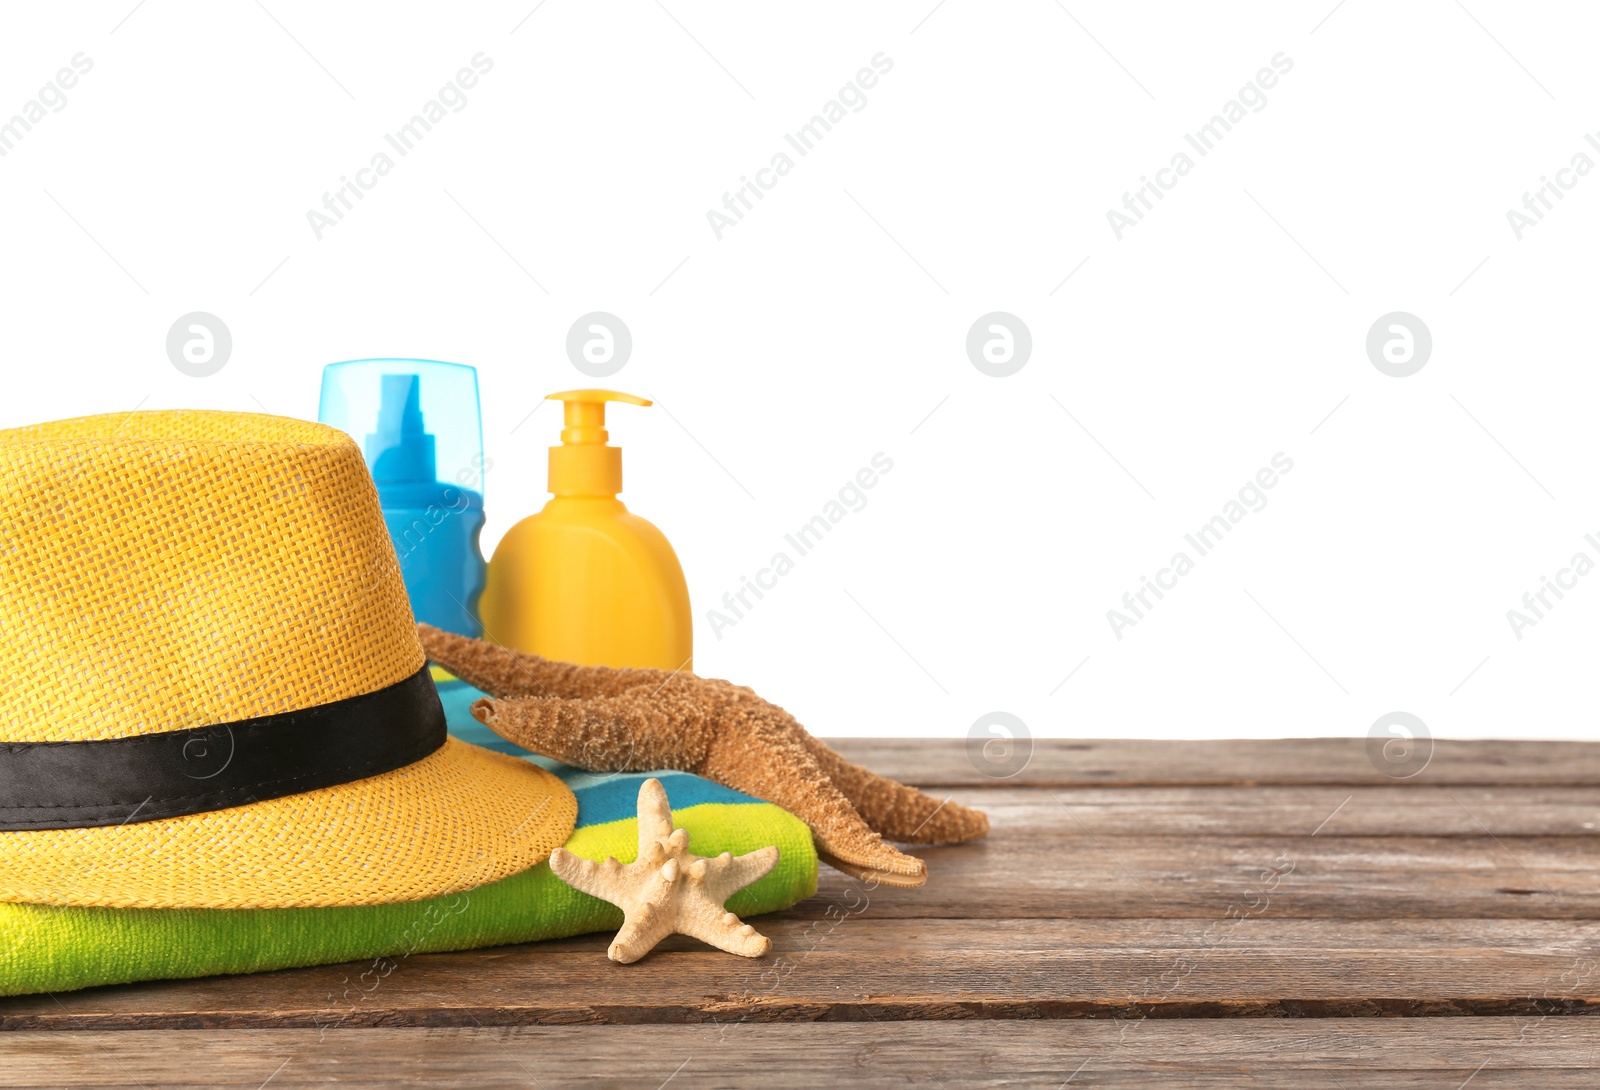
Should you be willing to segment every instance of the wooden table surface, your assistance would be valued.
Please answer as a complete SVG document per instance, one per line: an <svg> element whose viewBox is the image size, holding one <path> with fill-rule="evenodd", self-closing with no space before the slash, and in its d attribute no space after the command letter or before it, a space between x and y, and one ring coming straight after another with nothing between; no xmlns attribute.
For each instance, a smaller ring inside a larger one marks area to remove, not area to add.
<svg viewBox="0 0 1600 1090"><path fill-rule="evenodd" d="M677 938L632 967L606 961L607 936L409 959L355 1006L333 1002L364 964L0 999L0 1086L375 1086L401 1081L439 1087L542 1086L836 1088L901 1085L1071 1087L1571 1088L1600 1085L1600 979L1600 744L1442 741L1424 773L1401 782L1377 772L1361 739L1211 742L1040 741L1026 770L1006 781L980 775L960 742L838 740L840 750L878 770L989 811L994 832L981 844L926 851L931 877L923 890L870 889L824 867L818 895L786 912L755 919L775 949L761 961L744 960Z"/></svg>

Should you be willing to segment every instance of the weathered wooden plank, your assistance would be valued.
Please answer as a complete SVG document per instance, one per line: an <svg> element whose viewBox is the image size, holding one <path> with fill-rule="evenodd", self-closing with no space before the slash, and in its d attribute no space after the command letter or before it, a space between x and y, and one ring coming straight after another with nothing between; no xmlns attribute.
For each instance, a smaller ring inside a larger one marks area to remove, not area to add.
<svg viewBox="0 0 1600 1090"><path fill-rule="evenodd" d="M929 864L930 879L921 890L875 890L870 911L877 917L922 918L1045 917L1216 918L1238 905L1255 911L1266 898L1273 916L1345 918L1501 918L1600 919L1600 837L1475 837L1145 836L1066 835L1000 826L985 842L919 851ZM822 871L818 892L825 900L847 896L854 883L831 869ZM1263 891L1276 867L1280 876L1274 889Z"/></svg>
<svg viewBox="0 0 1600 1090"><path fill-rule="evenodd" d="M1588 1011L1600 1002L1600 922L1513 921L1143 920L878 920L845 915L767 919L763 927L775 941L774 954L759 960L737 959L678 937L632 967L605 961L606 936L484 951L413 957L386 975L361 976L368 964L98 989L68 994L0 1000L0 1027L9 1030L688 1023L1187 1017L1327 1017L1393 1015L1552 1015Z"/></svg>
<svg viewBox="0 0 1600 1090"><path fill-rule="evenodd" d="M1442 785L1600 786L1600 742L1436 740L1428 767L1413 779L1398 781L1378 770L1368 755L1366 737L1351 738L1181 741L1137 739L1104 740L1034 739L1031 761L1023 771L1007 780L997 780L979 769L983 762L970 759L966 740L902 738L831 738L826 740L848 758L904 782L933 787L967 787L1006 784L1041 786L1117 785L1130 786L1295 784L1362 785L1416 784Z"/></svg>
<svg viewBox="0 0 1600 1090"><path fill-rule="evenodd" d="M291 1090L333 1083L352 1089L416 1083L438 1089L583 1086L654 1090L668 1084L710 1089L760 1086L767 1090L920 1086L1029 1088L1115 1090L1224 1090L1271 1087L1287 1090L1454 1090L1469 1081L1473 1090L1593 1087L1600 1019L1550 1019L1538 1024L1492 1018L1090 1022L1064 1029L1049 1023L906 1023L804 1025L561 1027L497 1029L245 1030L10 1034L0 1038L0 1087L234 1087Z"/></svg>
<svg viewBox="0 0 1600 1090"><path fill-rule="evenodd" d="M1040 835L1253 836L1317 832L1318 836L1600 836L1600 787L1383 786L1379 787L1297 786L1180 786L1176 787L952 788L949 797L988 812L997 831L1029 829Z"/></svg>

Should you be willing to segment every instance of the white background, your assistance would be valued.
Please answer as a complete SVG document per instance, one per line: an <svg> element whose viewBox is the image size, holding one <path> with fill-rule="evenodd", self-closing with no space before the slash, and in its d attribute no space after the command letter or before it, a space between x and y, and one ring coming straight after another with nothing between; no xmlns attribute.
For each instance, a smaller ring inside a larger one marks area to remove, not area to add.
<svg viewBox="0 0 1600 1090"><path fill-rule="evenodd" d="M559 418L544 393L590 383L565 358L566 329L585 311L615 312L633 331L634 357L607 385L657 398L661 407L612 409L632 509L658 523L678 548L696 605L697 671L749 683L821 734L962 735L983 712L1009 710L1040 735L1186 737L1363 734L1380 714L1407 709L1441 736L1592 737L1597 573L1516 639L1505 615L1597 533L1594 305L1600 172L1585 178L1519 242L1505 215L1600 132L1597 16L1588 5L1436 0L1206 5L1014 2L765 5L545 0L446 6L120 0L116 4L6 5L0 43L0 118L19 108L80 51L94 69L0 161L3 425L155 407L211 407L313 417L324 363L383 354L455 360L480 368L489 458L487 546L544 500L545 455ZM720 641L704 616L880 450L895 466L854 513ZM1268 499L1119 641L1105 617L1280 450L1295 463ZM320 242L305 218L479 51L494 69ZM1105 216L1280 52L1294 69L1120 242ZM718 241L705 216L880 52L894 68L739 224ZM1397 309L1421 316L1435 339L1429 363L1404 380L1378 373L1363 346L1374 319ZM232 329L233 357L210 379L180 375L164 354L168 326L201 309ZM1012 378L981 375L964 354L968 326L996 309L1027 322L1034 354Z"/></svg>

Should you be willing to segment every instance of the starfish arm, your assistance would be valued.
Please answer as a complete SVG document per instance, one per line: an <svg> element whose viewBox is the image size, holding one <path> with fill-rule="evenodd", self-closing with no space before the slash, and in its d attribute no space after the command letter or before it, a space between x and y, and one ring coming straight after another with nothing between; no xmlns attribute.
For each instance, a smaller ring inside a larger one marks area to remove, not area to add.
<svg viewBox="0 0 1600 1090"><path fill-rule="evenodd" d="M626 726L587 700L566 700L538 697L512 697L501 699L480 699L471 706L472 715L501 736L536 753L592 771L616 772L641 770L647 767L635 764L635 739Z"/></svg>
<svg viewBox="0 0 1600 1090"><path fill-rule="evenodd" d="M594 772L645 771L664 768L698 772L708 742L703 714L664 702L642 699L631 695L568 700L533 696L477 700L470 709L474 717L505 738L535 752Z"/></svg>
<svg viewBox="0 0 1600 1090"><path fill-rule="evenodd" d="M578 856L562 848L556 848L549 858L550 868L562 881L580 891L613 903L618 884L625 876L627 869L613 857L598 861Z"/></svg>
<svg viewBox="0 0 1600 1090"><path fill-rule="evenodd" d="M668 796L660 780L653 777L644 781L639 790L637 804L638 861L654 861L655 850L661 843L672 836L674 829Z"/></svg>
<svg viewBox="0 0 1600 1090"><path fill-rule="evenodd" d="M989 830L988 818L983 812L946 800L941 800L850 762L796 724L802 742L823 772L850 802L868 825L887 839L914 844L943 844L963 842L985 837Z"/></svg>
<svg viewBox="0 0 1600 1090"><path fill-rule="evenodd" d="M820 852L871 871L898 876L904 884L919 885L926 879L926 864L884 843L822 771L806 748L797 740L791 725L766 721L747 734L719 737L701 770L702 775L782 807L809 825ZM766 713L777 710L765 705Z"/></svg>
<svg viewBox="0 0 1600 1090"><path fill-rule="evenodd" d="M619 669L601 666L584 666L547 659L539 655L521 652L482 640L472 639L419 623L418 634L428 659L478 688L494 696L540 696L575 699L616 694L641 685L658 686L672 676L668 671L652 669Z"/></svg>
<svg viewBox="0 0 1600 1090"><path fill-rule="evenodd" d="M641 912L630 912L608 948L608 958L622 964L628 964L639 960L661 941L676 930L672 914L655 911ZM653 909L651 905L643 905L643 909Z"/></svg>
<svg viewBox="0 0 1600 1090"><path fill-rule="evenodd" d="M758 881L773 870L779 859L779 848L772 846L736 857L726 852L717 857L697 860L686 868L690 883L703 884L705 896L720 905L736 892ZM706 866L700 871L701 862Z"/></svg>
<svg viewBox="0 0 1600 1090"><path fill-rule="evenodd" d="M902 888L918 888L926 884L926 869L912 874L893 871L877 865L844 859L819 846L816 853L819 861L852 878L869 884L868 889L880 886Z"/></svg>
<svg viewBox="0 0 1600 1090"><path fill-rule="evenodd" d="M676 923L676 929L681 933L698 939L723 951L746 957L761 957L771 949L771 940L757 932L752 925L741 922L736 915L709 901L699 898L695 898L681 908Z"/></svg>

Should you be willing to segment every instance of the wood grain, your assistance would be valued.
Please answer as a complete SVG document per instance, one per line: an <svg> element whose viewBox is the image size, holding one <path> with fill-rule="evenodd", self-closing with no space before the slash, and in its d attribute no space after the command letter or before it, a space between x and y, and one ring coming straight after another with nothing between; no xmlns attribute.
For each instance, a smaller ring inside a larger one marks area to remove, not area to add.
<svg viewBox="0 0 1600 1090"><path fill-rule="evenodd" d="M1245 1087L1304 1090L1456 1090L1469 1080L1472 1090L1593 1087L1600 1040L1599 1019L1448 1018L1444 1019L1214 1020L1074 1023L1069 1033L1048 1022L697 1026L530 1027L507 1029L244 1030L10 1034L0 1040L0 1085L8 1088L211 1087L292 1090L336 1083L347 1090L400 1084L450 1088L602 1087L647 1090L675 1087L797 1090L927 1086L1059 1089L1070 1079L1071 1090L1232 1090Z"/></svg>
<svg viewBox="0 0 1600 1090"><path fill-rule="evenodd" d="M887 776L924 787L1035 786L1311 785L1380 786L1398 782L1378 771L1368 756L1366 738L1175 741L1135 739L1109 740L1034 739L1032 761L1018 775L1002 781L983 774L969 756L965 740L902 738L828 738L827 742L850 759ZM1437 786L1600 786L1600 742L1581 742L1436 740L1429 764L1422 773L1401 783Z"/></svg>
<svg viewBox="0 0 1600 1090"><path fill-rule="evenodd" d="M954 788L940 794L987 811L996 829L1105 835L1180 836L1278 836L1315 833L1320 837L1361 836L1557 836L1600 837L1600 787L1441 787L1415 785L1368 787L1314 786L1193 786L1134 788L1118 787Z"/></svg>
<svg viewBox="0 0 1600 1090"><path fill-rule="evenodd" d="M1528 918L1584 920L1600 918L1600 839L1589 837L1468 837L1116 836L1051 834L1001 827L982 843L921 851L931 875L921 890L875 890L871 912L878 917L960 919L994 917L1218 918L1240 903L1255 910L1264 873L1292 866L1270 898L1272 915L1308 918ZM853 883L836 872L825 870L818 889L825 901L846 895Z"/></svg>
<svg viewBox="0 0 1600 1090"><path fill-rule="evenodd" d="M1351 921L1221 918L1213 920L885 920L846 915L841 918L769 918L764 929L774 940L774 953L760 960L738 959L677 938L637 965L619 966L605 961L606 936L480 951L414 957L365 993L357 983L365 964L131 986L0 1001L0 1026L9 1029L430 1026L1100 1018L1265 1017L1489 1014L1535 1016L1586 1011L1600 1003L1600 924L1551 921Z"/></svg>

